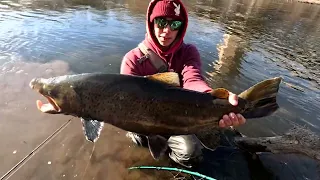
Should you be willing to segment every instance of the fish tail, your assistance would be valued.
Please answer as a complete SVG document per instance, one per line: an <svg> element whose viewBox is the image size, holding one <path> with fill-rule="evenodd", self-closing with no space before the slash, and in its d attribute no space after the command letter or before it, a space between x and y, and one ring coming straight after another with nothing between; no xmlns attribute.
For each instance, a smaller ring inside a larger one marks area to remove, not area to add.
<svg viewBox="0 0 320 180"><path fill-rule="evenodd" d="M246 118L258 118L266 116L271 114L277 110L279 108L276 97L278 93L280 83L282 79L281 77L277 77L269 79L260 82L239 94L238 97L244 99L249 102L249 107L242 113L241 114Z"/></svg>

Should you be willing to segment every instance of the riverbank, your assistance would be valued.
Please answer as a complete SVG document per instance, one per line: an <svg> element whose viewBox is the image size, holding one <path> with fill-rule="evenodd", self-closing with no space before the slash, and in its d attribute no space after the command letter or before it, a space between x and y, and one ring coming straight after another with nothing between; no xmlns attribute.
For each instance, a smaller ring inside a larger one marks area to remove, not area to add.
<svg viewBox="0 0 320 180"><path fill-rule="evenodd" d="M298 0L298 2L305 3L316 4L320 4L320 0Z"/></svg>

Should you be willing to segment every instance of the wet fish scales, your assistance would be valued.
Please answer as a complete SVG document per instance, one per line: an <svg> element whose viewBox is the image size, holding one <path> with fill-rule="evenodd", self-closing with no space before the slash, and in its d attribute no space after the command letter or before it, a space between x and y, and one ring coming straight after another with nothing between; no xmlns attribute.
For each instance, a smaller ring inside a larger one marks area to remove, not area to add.
<svg viewBox="0 0 320 180"><path fill-rule="evenodd" d="M37 104L39 110L45 113L66 114L80 117L82 122L86 139L93 142L97 141L99 137L104 123L108 123L125 130L145 135L147 136L150 152L155 159L159 158L165 151L166 147L160 148L156 144L166 144L166 139L160 136L194 134L203 131L218 128L218 122L224 114L231 112L242 113L246 119L263 117L269 115L278 109L276 98L281 78L272 78L258 83L240 94L237 106L231 105L228 100L228 90L221 88L213 89L212 93L203 93L180 88L179 74L172 72L168 72L144 77L130 75L91 73L54 77L46 79L40 78L33 79L30 83L30 87L37 91L48 99L49 103L45 104L37 100Z"/></svg>
<svg viewBox="0 0 320 180"><path fill-rule="evenodd" d="M39 92L45 93L49 96L55 94L57 97L51 97L61 109L61 113L67 112L79 117L90 118L112 124L123 129L143 134L160 134L167 135L190 134L194 133L208 126L211 128L218 126L218 122L221 117L229 112L242 113L247 114L246 110L253 107L252 103L240 97L238 105L234 106L229 103L227 98L219 98L208 93L204 93L188 90L168 84L162 82L154 79L148 78L154 76L142 77L127 75L112 74L92 73L56 77L49 79L41 79L33 80L33 88L38 85ZM262 111L268 111L262 106L272 103L277 108L277 102L258 98L263 95L263 91L271 93L266 90L260 89L258 94L253 94L251 98L253 102L262 107ZM276 87L276 89L272 89L271 94L274 98L279 86L279 80L275 79L262 86L264 88L271 84L271 87ZM172 73L163 73L163 76L172 76ZM39 85L45 83L45 88ZM158 78L162 76L156 75ZM249 114L247 118L251 118Z"/></svg>
<svg viewBox="0 0 320 180"><path fill-rule="evenodd" d="M80 97L85 97L81 101L87 114L81 116L89 117L115 125L126 130L148 135L150 133L167 135L184 134L194 133L197 128L203 128L208 125L217 126L218 120L224 113L230 111L239 112L245 107L245 102L239 103L239 106L235 107L229 104L227 99L217 99L209 94L185 90L145 79L128 77L123 78L107 76L104 80L104 84L99 83L88 79L87 84L82 83L78 85L75 81L73 86ZM96 99L96 94L104 94L104 98ZM90 89L85 88L90 86Z"/></svg>

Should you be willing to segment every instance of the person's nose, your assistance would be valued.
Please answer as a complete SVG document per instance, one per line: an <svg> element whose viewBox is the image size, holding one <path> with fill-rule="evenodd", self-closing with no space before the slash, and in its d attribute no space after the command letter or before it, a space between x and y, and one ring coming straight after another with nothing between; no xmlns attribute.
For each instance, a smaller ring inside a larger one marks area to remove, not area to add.
<svg viewBox="0 0 320 180"><path fill-rule="evenodd" d="M168 33L171 31L170 26L168 24L167 26L163 28L163 32Z"/></svg>

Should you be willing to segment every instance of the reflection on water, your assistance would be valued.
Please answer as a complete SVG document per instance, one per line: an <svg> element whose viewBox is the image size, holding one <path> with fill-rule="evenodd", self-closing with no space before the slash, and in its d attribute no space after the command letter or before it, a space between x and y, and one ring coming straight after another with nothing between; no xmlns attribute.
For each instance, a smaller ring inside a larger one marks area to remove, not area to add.
<svg viewBox="0 0 320 180"><path fill-rule="evenodd" d="M189 9L198 17L194 22L201 28L197 28L198 34L205 32L211 28L211 34L202 36L206 41L197 38L191 41L201 47L203 59L207 63L204 67L209 80L213 86L222 86L227 87L231 90L238 93L257 82L269 77L280 76L284 77L284 82L281 87L279 100L281 108L276 114L270 117L264 118L260 121L250 121L247 126L240 128L250 135L257 135L278 134L288 127L288 121L291 123L306 124L319 131L319 124L320 116L317 112L319 104L319 90L320 70L319 49L320 35L319 17L320 7L307 5L294 2L253 1L198 1L195 5L190 2Z"/></svg>
<svg viewBox="0 0 320 180"><path fill-rule="evenodd" d="M21 4L22 7L16 9L14 8L0 11L0 18L1 24L0 31L1 35L0 42L1 55L0 60L0 64L10 59L21 58L26 61L47 62L57 59L64 60L70 64L71 69L77 73L87 71L99 71L118 72L120 59L129 48L136 45L135 39L141 39L145 34L138 34L131 36L132 32L136 32L140 30L143 25L144 16L136 17L132 17L131 12L116 3L106 3L114 5L110 6L105 6L111 9L101 10L86 6L74 7L73 3L78 4L75 2L68 4L63 1L47 1L26 1L30 3ZM98 7L98 4L93 5ZM116 12L121 11L121 13Z"/></svg>
<svg viewBox="0 0 320 180"><path fill-rule="evenodd" d="M191 0L185 1L190 15L190 22L185 41L193 43L198 46L203 63L204 74L212 87L226 87L237 94L254 84L267 78L278 76L282 76L284 80L279 91L279 104L281 108L272 116L260 119L248 120L247 124L239 129L248 136L259 136L279 134L283 133L294 123L308 126L315 131L320 132L320 59L320 6L300 3L293 1L249 0ZM1 77L10 77L7 70L13 69L21 62L32 62L41 63L53 62L58 59L67 63L71 73L94 72L103 72L118 73L122 57L128 51L136 46L144 38L145 28L145 12L149 1L141 0L98 0L94 1L84 0L54 0L50 1L42 0L8 0L0 2L0 59ZM7 95L1 96L1 101L7 101L18 89L6 90ZM6 108L20 108L12 104L1 104ZM13 84L20 82L13 79L5 82ZM3 78L0 82L0 87L5 85ZM34 67L34 71L41 71L41 68Z"/></svg>
<svg viewBox="0 0 320 180"><path fill-rule="evenodd" d="M244 54L245 43L239 36L235 35L228 34L224 34L223 37L221 44L217 44L218 56L218 60L213 62L212 64L213 68L214 71L210 72L207 72L209 76L210 80L214 81L214 84L223 83L229 79L232 79L237 76L240 72L240 66L242 58Z"/></svg>

